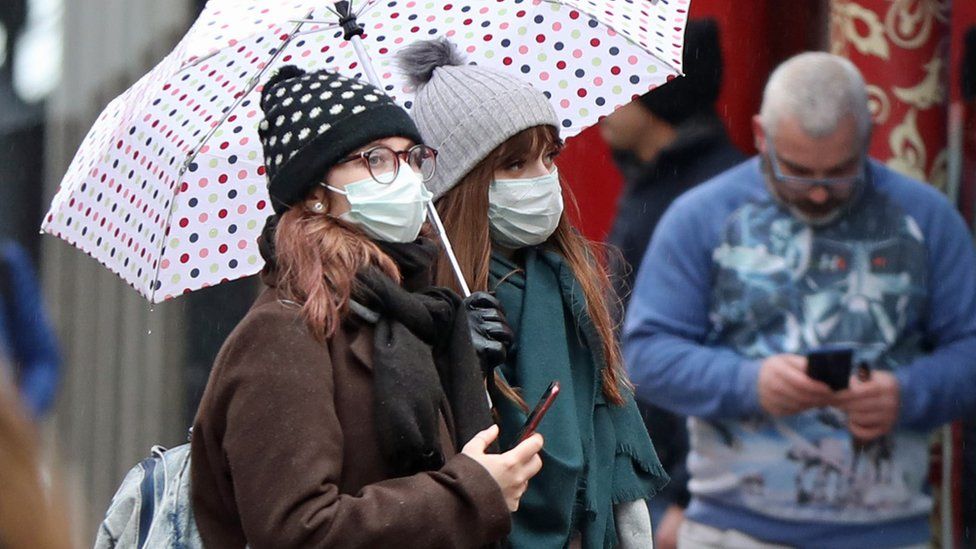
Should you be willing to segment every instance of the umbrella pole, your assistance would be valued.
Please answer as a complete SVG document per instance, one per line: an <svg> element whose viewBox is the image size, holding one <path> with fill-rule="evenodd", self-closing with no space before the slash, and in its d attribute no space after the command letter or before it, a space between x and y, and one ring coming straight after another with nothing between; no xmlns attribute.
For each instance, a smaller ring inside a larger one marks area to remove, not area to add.
<svg viewBox="0 0 976 549"><path fill-rule="evenodd" d="M339 1L334 4L340 16L340 21L345 33L344 38L351 42L362 66L365 74L369 82L378 89L383 90L381 82L372 65L371 59L365 49L361 37L363 30L356 19L356 15L352 12L350 1ZM427 202L427 208L428 218L435 227L456 277L464 297L468 297L471 293L445 230L441 218L432 202Z"/></svg>
<svg viewBox="0 0 976 549"><path fill-rule="evenodd" d="M362 43L363 30L356 20L356 16L351 9L351 4L347 1L339 1L334 4L340 15L340 21L345 32L344 38L351 41L369 82L379 90L383 90L380 80L373 67L371 60ZM429 220L433 223L437 231L445 252L450 262L463 296L468 297L471 293L457 259L440 217L432 201L427 203L427 211ZM485 393L489 410L493 407L493 401L486 385Z"/></svg>
<svg viewBox="0 0 976 549"><path fill-rule="evenodd" d="M450 262L464 297L470 296L471 292L464 278L463 273L457 259L452 246L446 234L445 229L438 213L432 201L429 201L427 205L429 219L434 225L440 236L446 254Z"/></svg>
<svg viewBox="0 0 976 549"><path fill-rule="evenodd" d="M370 58L363 45L361 36L355 34L351 39L354 48L369 82L375 87L381 90L383 90L380 80L373 67Z"/></svg>

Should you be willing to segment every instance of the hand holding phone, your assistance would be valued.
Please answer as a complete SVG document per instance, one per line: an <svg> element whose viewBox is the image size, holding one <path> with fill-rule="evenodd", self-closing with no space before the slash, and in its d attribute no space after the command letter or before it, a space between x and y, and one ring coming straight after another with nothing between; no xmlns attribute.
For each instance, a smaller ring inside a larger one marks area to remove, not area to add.
<svg viewBox="0 0 976 549"><path fill-rule="evenodd" d="M548 387L526 420L523 426L515 440L513 447L518 445L533 434L544 416L552 405L560 390L560 385L558 381L553 381Z"/></svg>

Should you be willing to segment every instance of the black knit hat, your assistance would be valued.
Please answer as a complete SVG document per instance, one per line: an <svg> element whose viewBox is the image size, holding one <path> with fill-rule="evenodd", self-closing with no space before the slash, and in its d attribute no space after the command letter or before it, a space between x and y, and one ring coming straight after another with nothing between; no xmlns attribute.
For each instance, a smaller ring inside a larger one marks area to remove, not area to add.
<svg viewBox="0 0 976 549"><path fill-rule="evenodd" d="M388 137L406 137L420 144L423 140L409 115L388 96L371 85L324 70L309 73L290 65L281 68L264 86L261 97L261 106L265 117L259 127L272 205L279 214L304 198L312 187L322 180L334 165L353 151L375 140Z"/></svg>
<svg viewBox="0 0 976 549"><path fill-rule="evenodd" d="M718 27L714 19L689 20L686 27L683 54L683 71L685 75L647 93L640 97L641 104L651 112L669 123L676 126L695 115L712 110L720 92L722 79L723 65Z"/></svg>

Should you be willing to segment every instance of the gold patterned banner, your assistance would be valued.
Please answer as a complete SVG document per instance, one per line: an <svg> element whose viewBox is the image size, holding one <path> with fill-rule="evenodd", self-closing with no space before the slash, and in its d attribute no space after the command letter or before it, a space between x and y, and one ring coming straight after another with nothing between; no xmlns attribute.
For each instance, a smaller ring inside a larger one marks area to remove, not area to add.
<svg viewBox="0 0 976 549"><path fill-rule="evenodd" d="M871 155L896 170L944 189L947 176L947 129L949 30L950 0L833 0L831 4L831 50L850 59L859 67L867 82L870 106L876 124L870 150Z"/></svg>

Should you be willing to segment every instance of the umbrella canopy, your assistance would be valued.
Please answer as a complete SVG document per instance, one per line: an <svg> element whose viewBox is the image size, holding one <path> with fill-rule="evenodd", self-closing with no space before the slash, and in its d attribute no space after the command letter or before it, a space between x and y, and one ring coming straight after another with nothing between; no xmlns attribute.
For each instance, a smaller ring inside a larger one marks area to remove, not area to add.
<svg viewBox="0 0 976 549"><path fill-rule="evenodd" d="M329 69L362 79L364 68L351 42L346 40L330 3L304 1L212 0L185 37L159 65L106 107L81 145L64 178L42 227L96 258L153 302L257 272L263 265L255 240L271 211L257 126L261 119L259 83L278 66L294 64L308 70ZM370 0L357 6L365 33L363 43L387 92L409 109L412 91L392 64L395 52L415 40L447 35L474 62L516 72L550 96L562 123L564 137L571 137L617 107L679 73L682 38L689 0L429 0Z"/></svg>

